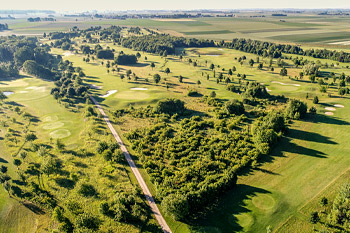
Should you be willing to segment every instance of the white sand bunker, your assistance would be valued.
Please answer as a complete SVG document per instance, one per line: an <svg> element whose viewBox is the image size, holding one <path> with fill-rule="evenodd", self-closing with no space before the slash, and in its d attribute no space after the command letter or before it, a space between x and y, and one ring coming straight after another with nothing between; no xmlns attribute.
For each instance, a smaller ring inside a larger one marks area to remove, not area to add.
<svg viewBox="0 0 350 233"><path fill-rule="evenodd" d="M222 51L224 49L219 48L218 50Z"/></svg>
<svg viewBox="0 0 350 233"><path fill-rule="evenodd" d="M130 90L148 90L148 88L130 88Z"/></svg>
<svg viewBox="0 0 350 233"><path fill-rule="evenodd" d="M72 52L68 51L69 52L64 52L63 54L65 57L74 55Z"/></svg>
<svg viewBox="0 0 350 233"><path fill-rule="evenodd" d="M102 89L102 86L98 86L93 84L90 84L90 87L94 89Z"/></svg>
<svg viewBox="0 0 350 233"><path fill-rule="evenodd" d="M107 91L108 92L104 95L100 95L99 97L105 98L117 92L117 90L111 90Z"/></svg>
<svg viewBox="0 0 350 233"><path fill-rule="evenodd" d="M330 116L335 114L332 112L325 112L325 115L330 115Z"/></svg>
<svg viewBox="0 0 350 233"><path fill-rule="evenodd" d="M335 111L336 109L333 107L325 107L325 110L331 111Z"/></svg>
<svg viewBox="0 0 350 233"><path fill-rule="evenodd" d="M14 94L14 92L10 91L5 91L2 93L6 96L8 96Z"/></svg>
<svg viewBox="0 0 350 233"><path fill-rule="evenodd" d="M272 81L271 83L275 83L283 85L297 86L298 86L299 88L300 84L288 84L276 81Z"/></svg>
<svg viewBox="0 0 350 233"><path fill-rule="evenodd" d="M343 108L344 108L344 105L339 104L335 104L334 107Z"/></svg>
<svg viewBox="0 0 350 233"><path fill-rule="evenodd" d="M273 91L267 88L266 89L267 92L270 92Z"/></svg>
<svg viewBox="0 0 350 233"><path fill-rule="evenodd" d="M19 93L23 94L28 93L28 91L19 91Z"/></svg>

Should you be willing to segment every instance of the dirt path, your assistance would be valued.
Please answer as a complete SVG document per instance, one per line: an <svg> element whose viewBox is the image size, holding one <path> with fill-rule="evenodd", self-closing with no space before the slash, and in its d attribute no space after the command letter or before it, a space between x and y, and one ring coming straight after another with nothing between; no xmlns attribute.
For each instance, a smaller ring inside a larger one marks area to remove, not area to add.
<svg viewBox="0 0 350 233"><path fill-rule="evenodd" d="M150 207L158 222L162 229L165 233L170 233L172 232L159 210L155 202L153 197L146 184L139 171L124 144L112 125L108 117L98 102L91 96L90 97L93 102L97 107L102 115L106 123L112 134L120 146L121 149L138 182L141 187L144 194L148 202Z"/></svg>

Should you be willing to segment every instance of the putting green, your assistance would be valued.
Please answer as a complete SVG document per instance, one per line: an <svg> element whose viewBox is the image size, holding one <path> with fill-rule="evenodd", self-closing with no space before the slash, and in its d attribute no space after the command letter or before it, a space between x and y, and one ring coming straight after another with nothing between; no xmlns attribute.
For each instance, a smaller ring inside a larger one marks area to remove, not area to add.
<svg viewBox="0 0 350 233"><path fill-rule="evenodd" d="M64 123L62 122L51 122L53 123L48 123L44 125L43 124L43 129L47 130L60 128L60 127L64 126Z"/></svg>
<svg viewBox="0 0 350 233"><path fill-rule="evenodd" d="M254 206L262 210L268 210L272 209L275 205L275 201L271 195L265 194L258 194L258 195L252 198L252 202Z"/></svg>
<svg viewBox="0 0 350 233"><path fill-rule="evenodd" d="M140 100L149 98L150 96L149 94L139 91L123 91L125 92L121 92L116 95L116 98L123 99L127 99Z"/></svg>
<svg viewBox="0 0 350 233"><path fill-rule="evenodd" d="M234 215L234 217L238 219L238 224L246 230L250 228L250 227L254 222L254 220L252 216L250 215L252 214L246 213L240 213L242 214Z"/></svg>
<svg viewBox="0 0 350 233"><path fill-rule="evenodd" d="M52 116L47 116L43 118L43 121L46 122L57 121L58 120L58 116L56 115Z"/></svg>
<svg viewBox="0 0 350 233"><path fill-rule="evenodd" d="M50 133L50 135L51 137L56 139L57 138L65 138L71 135L71 132L69 130L65 129L60 129L56 130Z"/></svg>

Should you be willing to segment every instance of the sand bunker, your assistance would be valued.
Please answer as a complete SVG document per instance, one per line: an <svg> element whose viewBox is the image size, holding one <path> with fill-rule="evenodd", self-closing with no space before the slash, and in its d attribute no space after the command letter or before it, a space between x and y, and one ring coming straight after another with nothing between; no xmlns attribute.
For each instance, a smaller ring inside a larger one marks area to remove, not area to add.
<svg viewBox="0 0 350 233"><path fill-rule="evenodd" d="M335 111L336 109L333 107L325 107L325 110L331 111Z"/></svg>
<svg viewBox="0 0 350 233"><path fill-rule="evenodd" d="M325 115L334 115L334 113L332 112L325 112Z"/></svg>
<svg viewBox="0 0 350 233"><path fill-rule="evenodd" d="M14 94L14 92L10 91L5 91L2 93L6 96L8 96Z"/></svg>
<svg viewBox="0 0 350 233"><path fill-rule="evenodd" d="M148 90L148 88L130 88L130 90Z"/></svg>
<svg viewBox="0 0 350 233"><path fill-rule="evenodd" d="M63 54L65 57L74 55L72 52L68 51L69 52L64 52Z"/></svg>
<svg viewBox="0 0 350 233"><path fill-rule="evenodd" d="M344 108L344 105L339 104L335 104L334 107L343 108Z"/></svg>
<svg viewBox="0 0 350 233"><path fill-rule="evenodd" d="M28 91L19 91L19 93L23 94L28 93Z"/></svg>
<svg viewBox="0 0 350 233"><path fill-rule="evenodd" d="M93 84L90 84L90 87L94 89L102 89L102 86L98 86Z"/></svg>
<svg viewBox="0 0 350 233"><path fill-rule="evenodd" d="M104 98L105 98L117 92L117 90L108 90L110 91L106 91L108 92L104 95L98 96Z"/></svg>
<svg viewBox="0 0 350 233"><path fill-rule="evenodd" d="M270 92L273 91L267 88L266 89L267 92Z"/></svg>
<svg viewBox="0 0 350 233"><path fill-rule="evenodd" d="M214 57L221 56L219 55L207 54L203 54L206 56L210 56Z"/></svg>
<svg viewBox="0 0 350 233"><path fill-rule="evenodd" d="M288 84L276 81L272 81L271 83L275 83L279 84L284 85L297 86L298 87L301 85L299 84Z"/></svg>

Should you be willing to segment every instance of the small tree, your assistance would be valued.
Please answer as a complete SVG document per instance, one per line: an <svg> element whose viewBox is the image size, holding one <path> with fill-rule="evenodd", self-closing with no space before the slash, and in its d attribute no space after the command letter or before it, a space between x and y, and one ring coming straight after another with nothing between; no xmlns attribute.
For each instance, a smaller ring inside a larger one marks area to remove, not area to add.
<svg viewBox="0 0 350 233"><path fill-rule="evenodd" d="M209 96L212 98L215 98L216 96L216 92L214 91L212 91Z"/></svg>
<svg viewBox="0 0 350 233"><path fill-rule="evenodd" d="M153 61L151 64L152 71L153 69L154 67L155 69L155 63Z"/></svg>
<svg viewBox="0 0 350 233"><path fill-rule="evenodd" d="M21 160L17 159L15 159L14 158L13 163L17 168L18 170L18 167L22 164Z"/></svg>
<svg viewBox="0 0 350 233"><path fill-rule="evenodd" d="M170 69L168 68L167 69L166 67L165 72L167 75L170 73Z"/></svg>
<svg viewBox="0 0 350 233"><path fill-rule="evenodd" d="M315 96L313 100L314 105L315 104L318 104L319 102L319 100L317 96Z"/></svg>
<svg viewBox="0 0 350 233"><path fill-rule="evenodd" d="M160 82L161 78L162 77L158 74L154 74L153 78L156 84L158 84Z"/></svg>
<svg viewBox="0 0 350 233"><path fill-rule="evenodd" d="M283 67L280 72L280 75L283 76L287 76L288 73L286 68L284 67Z"/></svg>
<svg viewBox="0 0 350 233"><path fill-rule="evenodd" d="M317 211L311 213L309 221L313 224L315 224L319 222L320 220L320 219L319 215Z"/></svg>

